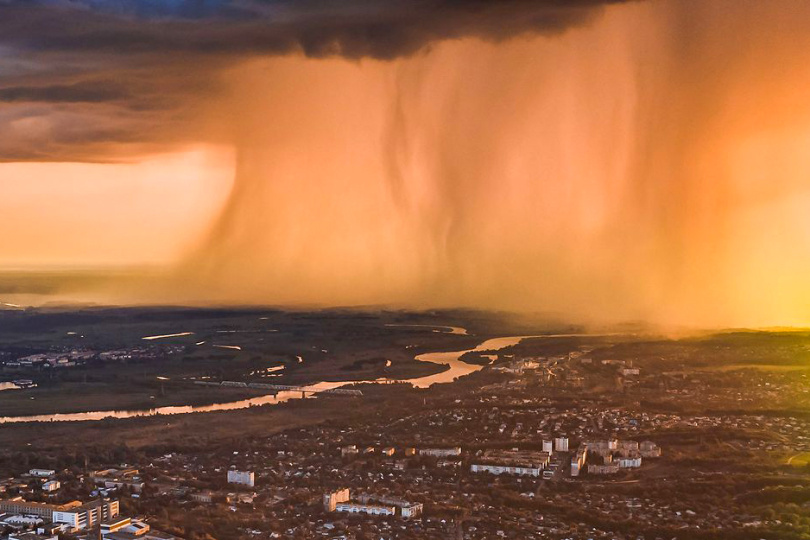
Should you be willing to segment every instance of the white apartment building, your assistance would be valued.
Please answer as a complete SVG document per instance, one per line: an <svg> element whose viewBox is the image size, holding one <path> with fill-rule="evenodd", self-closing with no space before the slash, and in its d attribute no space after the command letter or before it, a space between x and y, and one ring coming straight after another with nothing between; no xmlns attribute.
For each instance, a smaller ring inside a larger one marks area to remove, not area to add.
<svg viewBox="0 0 810 540"><path fill-rule="evenodd" d="M482 472L498 475L503 474L510 474L514 475L539 477L542 472L542 468L540 466L532 465L511 465L489 464L471 464L471 472L477 473Z"/></svg>
<svg viewBox="0 0 810 540"><path fill-rule="evenodd" d="M572 456L571 461L571 477L577 477L582 472L586 462L588 454L588 446L583 444L577 449L576 453Z"/></svg>
<svg viewBox="0 0 810 540"><path fill-rule="evenodd" d="M336 512L357 513L363 513L371 515L375 515L392 516L397 512L394 506L387 506L364 504L349 502L344 502L336 505Z"/></svg>
<svg viewBox="0 0 810 540"><path fill-rule="evenodd" d="M54 523L60 523L68 525L71 529L78 530L84 529L87 525L87 517L85 513L77 509L73 510L55 511L53 513L52 519Z"/></svg>
<svg viewBox="0 0 810 540"><path fill-rule="evenodd" d="M108 500L104 501L95 501L71 508L55 509L51 520L55 523L63 523L76 530L81 530L94 527L95 525L103 521L116 518L119 514L119 501L115 500Z"/></svg>
<svg viewBox="0 0 810 540"><path fill-rule="evenodd" d="M233 484L245 485L250 487L254 487L255 477L254 472L248 471L229 470L227 473L227 482Z"/></svg>
<svg viewBox="0 0 810 540"><path fill-rule="evenodd" d="M453 447L449 448L425 448L419 450L419 455L425 456L438 457L443 457L460 456L462 451L460 447Z"/></svg>

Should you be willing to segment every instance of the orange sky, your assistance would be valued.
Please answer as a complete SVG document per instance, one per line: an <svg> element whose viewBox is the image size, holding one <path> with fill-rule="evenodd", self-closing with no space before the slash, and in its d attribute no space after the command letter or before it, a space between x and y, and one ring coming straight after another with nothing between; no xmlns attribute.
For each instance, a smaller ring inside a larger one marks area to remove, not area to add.
<svg viewBox="0 0 810 540"><path fill-rule="evenodd" d="M462 306L562 313L575 320L637 320L692 325L810 325L810 100L810 9L805 2L719 1L694 5L664 0L613 5L561 32L525 34L501 42L473 37L434 42L419 52L392 59L308 58L299 53L250 56L200 69L187 65L193 85L186 93L177 66L160 65L155 74L179 109L164 108L144 118L131 106L120 127L154 136L134 146L126 135L99 143L89 122L79 134L93 142L73 149L64 141L48 151L95 155L101 161L133 160L118 164L0 163L0 266L161 264L175 273L172 282L108 301L204 302L345 305ZM29 125L16 126L35 142L72 124L65 110L84 118L101 113L93 105L63 105ZM26 155L21 146L0 140L1 145ZM105 130L116 122L104 116Z"/></svg>
<svg viewBox="0 0 810 540"><path fill-rule="evenodd" d="M233 178L233 152L222 148L201 146L176 153L143 157L134 163L112 164L62 163L0 163L0 236L2 244L0 267L10 268L120 266L166 264L175 263L203 235L210 223L227 199Z"/></svg>

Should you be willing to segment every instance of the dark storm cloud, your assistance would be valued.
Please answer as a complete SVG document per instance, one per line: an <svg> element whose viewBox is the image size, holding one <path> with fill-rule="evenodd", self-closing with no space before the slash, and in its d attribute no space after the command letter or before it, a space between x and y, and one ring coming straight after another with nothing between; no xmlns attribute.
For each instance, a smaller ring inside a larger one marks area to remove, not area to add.
<svg viewBox="0 0 810 540"><path fill-rule="evenodd" d="M124 87L118 83L110 81L84 81L73 84L58 84L43 86L22 86L0 87L0 102L27 102L74 103L88 103L124 100L131 97L130 92Z"/></svg>
<svg viewBox="0 0 810 540"><path fill-rule="evenodd" d="M616 2L620 0L336 0L252 0L212 1L199 0L169 1L120 0L116 1L90 0L8 0L0 5L0 40L31 50L44 50L122 53L192 52L206 54L285 53L299 50L314 56L335 55L388 58L411 53L434 41L470 36L497 40L528 32L558 32L587 20L598 6Z"/></svg>
<svg viewBox="0 0 810 540"><path fill-rule="evenodd" d="M106 160L128 151L139 151L145 146L199 136L198 124L204 105L227 85L222 73L243 59L265 55L303 54L313 57L341 56L354 59L365 58L389 59L414 53L435 42L472 36L497 41L532 33L554 34L589 21L604 6L621 0L0 0L0 160Z"/></svg>

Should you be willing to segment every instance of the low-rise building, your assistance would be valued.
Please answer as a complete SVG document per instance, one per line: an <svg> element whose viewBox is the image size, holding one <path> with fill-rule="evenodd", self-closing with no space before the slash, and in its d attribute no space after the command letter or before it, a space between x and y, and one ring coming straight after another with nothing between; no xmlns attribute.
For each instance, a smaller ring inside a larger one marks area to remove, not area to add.
<svg viewBox="0 0 810 540"><path fill-rule="evenodd" d="M190 496L191 499L196 502L209 504L213 502L214 494L210 491L200 491L202 492L192 493Z"/></svg>
<svg viewBox="0 0 810 540"><path fill-rule="evenodd" d="M417 517L422 514L423 510L423 503L409 503L400 507L402 517L407 519L410 518Z"/></svg>
<svg viewBox="0 0 810 540"><path fill-rule="evenodd" d="M641 467L642 461L642 457L638 457L626 458L618 458L617 463L620 468L636 468Z"/></svg>
<svg viewBox="0 0 810 540"><path fill-rule="evenodd" d="M608 463L606 464L588 464L587 470L589 474L602 475L615 474L619 472L620 468L618 463Z"/></svg>
<svg viewBox="0 0 810 540"><path fill-rule="evenodd" d="M100 531L103 537L111 533L116 532L125 528L132 524L131 518L127 517L117 516L119 517L108 520L103 521L100 525Z"/></svg>
<svg viewBox="0 0 810 540"><path fill-rule="evenodd" d="M10 514L5 514L0 517L0 523L16 528L24 529L25 528L30 528L44 523L44 518L37 516Z"/></svg>
<svg viewBox="0 0 810 540"><path fill-rule="evenodd" d="M90 479L97 485L102 486L107 489L115 489L123 487L128 487L136 493L140 493L144 485L143 481L138 477L139 471L135 468L130 468L118 469L113 468L95 471L91 474Z"/></svg>
<svg viewBox="0 0 810 540"><path fill-rule="evenodd" d="M105 521L100 524L99 532L103 540L182 540L175 536L165 532L152 529L150 525L142 521L126 517Z"/></svg>
<svg viewBox="0 0 810 540"><path fill-rule="evenodd" d="M56 505L44 503L26 501L21 497L10 499L0 500L0 512L7 513L40 516L48 519L53 520L54 512L74 508L80 507L82 503L75 501L62 505Z"/></svg>
<svg viewBox="0 0 810 540"><path fill-rule="evenodd" d="M58 490L60 487L60 482L56 480L52 480L45 482L42 486L43 491L49 492L53 492Z"/></svg>
<svg viewBox="0 0 810 540"><path fill-rule="evenodd" d="M27 531L29 532L18 532L10 533L7 540L58 540L58 536L55 534L39 534L35 532Z"/></svg>
<svg viewBox="0 0 810 540"><path fill-rule="evenodd" d="M640 455L645 458L656 458L662 456L662 450L658 445L651 441L644 441L640 443L639 448Z"/></svg>

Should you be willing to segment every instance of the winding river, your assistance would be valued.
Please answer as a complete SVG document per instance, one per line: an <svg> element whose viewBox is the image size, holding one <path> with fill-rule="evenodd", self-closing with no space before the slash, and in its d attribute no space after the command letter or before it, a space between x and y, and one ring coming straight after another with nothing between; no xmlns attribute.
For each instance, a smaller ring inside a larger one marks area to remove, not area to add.
<svg viewBox="0 0 810 540"><path fill-rule="evenodd" d="M199 412L228 411L256 406L277 404L293 399L301 399L301 391L282 391L272 395L268 395L235 401L199 406L170 406L139 410L115 410L46 414L40 415L0 417L0 423L97 421L109 418L129 418L151 416L185 414ZM321 382L305 386L308 392L312 390L320 391L333 389L352 384L371 383L408 382L419 388L425 388L438 383L448 383L459 377L470 374L483 368L479 365L469 364L460 360L465 353L489 350L497 350L512 346L527 338L545 336L514 336L489 339L471 349L447 352L430 352L415 356L416 360L448 365L449 369L436 374L404 380L388 379L328 382Z"/></svg>

